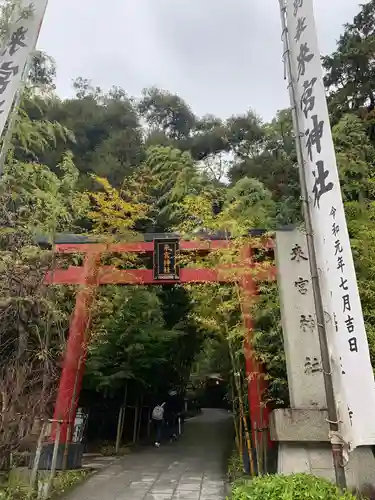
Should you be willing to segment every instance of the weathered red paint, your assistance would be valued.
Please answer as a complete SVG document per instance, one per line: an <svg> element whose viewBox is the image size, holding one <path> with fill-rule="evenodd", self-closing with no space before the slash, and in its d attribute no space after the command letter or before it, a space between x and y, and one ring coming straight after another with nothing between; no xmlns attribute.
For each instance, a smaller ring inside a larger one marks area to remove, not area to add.
<svg viewBox="0 0 375 500"><path fill-rule="evenodd" d="M76 298L76 304L71 319L68 339L64 361L54 413L54 420L62 420L60 442L65 443L68 436L68 428L72 426L74 422L81 388L87 351L87 344L86 333L89 327L91 306L94 298L95 290L97 286L97 271L100 254L87 254L81 271L85 277L84 283L78 291ZM55 440L56 424L55 422L52 427L51 440Z"/></svg>
<svg viewBox="0 0 375 500"><path fill-rule="evenodd" d="M119 270L112 266L99 266L100 255L104 253L152 253L154 248L153 242L138 242L134 243L108 244L60 244L56 246L56 252L65 254L74 253L85 254L84 266L71 266L67 269L56 269L47 274L45 282L49 284L57 284L80 285L77 295L75 308L71 320L68 340L54 415L54 419L64 421L61 432L61 442L65 442L69 438L68 429L74 423L81 388L87 351L86 334L90 320L90 311L95 289L98 285L113 284L131 285L135 284L150 285L175 284L177 281L154 280L152 269ZM274 268L264 269L251 260L251 247L244 250L244 261L239 267L229 266L218 269L198 268L181 268L179 283L226 282L240 281L243 292L243 308L244 320L250 335L244 344L246 364L250 418L260 428L268 423L268 410L261 407L261 400L265 385L262 368L255 360L251 344L251 339L253 328L249 307L253 296L257 294L256 280L272 280L276 277ZM224 240L202 241L182 241L180 243L180 251L199 251L208 252L231 247L229 242ZM252 248L273 248L273 241L269 239L252 242Z"/></svg>
<svg viewBox="0 0 375 500"><path fill-rule="evenodd" d="M152 253L154 249L154 242L132 242L130 243L111 243L73 244L57 244L55 248L57 253L103 253L107 252L114 253L124 253L128 252L135 253ZM226 249L230 247L230 241L226 240L180 240L179 247L181 251L208 251ZM270 238L265 238L263 239L256 239L251 243L252 248L274 248L274 241Z"/></svg>
<svg viewBox="0 0 375 500"><path fill-rule="evenodd" d="M153 270L148 269L130 270L119 270L112 266L101 266L98 272L97 285L114 284L132 285L139 284L152 285L171 284L175 284L177 280L155 280L153 276ZM180 270L180 277L179 282L186 283L219 282L225 283L236 279L236 267L228 268L217 269L199 268L184 268ZM57 269L48 273L46 277L46 283L76 285L85 284L85 271L83 267L72 266L67 269ZM266 270L256 269L256 266L252 265L252 272L256 277L257 280L266 280L274 278L274 269Z"/></svg>

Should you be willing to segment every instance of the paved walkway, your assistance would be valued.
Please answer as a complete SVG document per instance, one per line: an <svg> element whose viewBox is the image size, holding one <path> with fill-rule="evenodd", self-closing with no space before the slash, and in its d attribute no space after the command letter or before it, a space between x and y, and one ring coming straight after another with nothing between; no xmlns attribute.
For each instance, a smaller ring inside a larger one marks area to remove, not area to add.
<svg viewBox="0 0 375 500"><path fill-rule="evenodd" d="M167 444L158 449L148 448L120 459L95 475L65 498L67 500L225 500L225 477L227 453L230 449L232 434L232 418L227 412L219 410L205 410L202 415L185 423L185 431L182 437L177 443Z"/></svg>

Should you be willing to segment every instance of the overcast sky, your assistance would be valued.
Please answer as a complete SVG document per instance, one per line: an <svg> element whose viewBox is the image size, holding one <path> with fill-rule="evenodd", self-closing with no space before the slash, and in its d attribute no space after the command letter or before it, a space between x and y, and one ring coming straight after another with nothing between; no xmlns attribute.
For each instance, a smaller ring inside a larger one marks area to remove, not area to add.
<svg viewBox="0 0 375 500"><path fill-rule="evenodd" d="M278 0L50 0L39 40L39 48L53 56L57 63L57 89L62 98L72 94L71 83L73 78L80 76L91 79L94 84L106 89L114 85L124 88L130 95L139 96L142 88L155 85L177 93L186 100L198 116L210 113L223 117L244 112L251 107L266 120L271 119L277 110L288 105L288 101L281 60L280 22ZM351 20L358 11L358 0L315 0L317 21L321 52L327 53L332 51L345 23Z"/></svg>

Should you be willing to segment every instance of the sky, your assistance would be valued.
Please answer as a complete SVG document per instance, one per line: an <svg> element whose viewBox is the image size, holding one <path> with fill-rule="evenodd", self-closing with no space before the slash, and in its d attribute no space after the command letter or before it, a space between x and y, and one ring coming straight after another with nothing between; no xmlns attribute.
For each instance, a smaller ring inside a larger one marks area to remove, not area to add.
<svg viewBox="0 0 375 500"><path fill-rule="evenodd" d="M282 54L280 19L278 0L50 0L37 47L53 57L57 64L57 91L62 98L72 95L72 80L79 76L93 80L93 84L107 90L113 85L124 88L130 96L140 97L143 87L158 86L183 97L197 115L213 114L225 118L234 114L241 114L251 108L265 120L271 120L277 111L289 105L281 58ZM315 11L321 54L333 52L344 23L350 22L359 9L359 0L315 0Z"/></svg>

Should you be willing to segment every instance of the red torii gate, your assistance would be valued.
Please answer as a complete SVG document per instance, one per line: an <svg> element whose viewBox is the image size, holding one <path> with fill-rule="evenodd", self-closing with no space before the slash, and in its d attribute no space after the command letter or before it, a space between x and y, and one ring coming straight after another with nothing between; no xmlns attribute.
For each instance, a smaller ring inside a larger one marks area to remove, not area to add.
<svg viewBox="0 0 375 500"><path fill-rule="evenodd" d="M126 285L155 285L212 282L233 282L233 275L229 276L217 269L203 268L181 268L177 279L155 279L154 269L120 270L113 266L101 266L100 259L102 254L121 253L154 254L154 242L143 242L108 244L98 243L77 243L58 244L54 247L57 254L84 254L83 266L71 266L66 269L55 269L47 273L45 284L79 285L74 312L71 317L69 333L54 413L54 421L63 421L60 436L60 443L66 443L72 439L72 427L74 423L81 389L87 351L87 332L90 320L90 311L93 301L95 288L99 285L113 284ZM259 239L243 248L241 268L246 270L237 279L240 283L242 291L244 321L249 332L249 336L244 343L250 417L253 425L260 429L268 426L268 409L262 405L262 395L266 386L262 368L254 358L250 340L253 328L250 312L250 303L253 297L257 295L257 281L275 280L275 270L273 266L266 270L253 259L253 250L261 248L269 250L274 246L272 239L263 240ZM189 241L179 240L179 250L183 252L194 252L207 253L217 250L229 249L231 244L229 240L205 240ZM52 428L51 440L55 440L56 422ZM171 240L166 237L162 239L167 245ZM256 438L253 427L253 439Z"/></svg>

